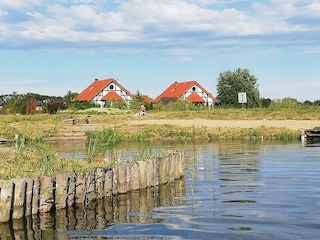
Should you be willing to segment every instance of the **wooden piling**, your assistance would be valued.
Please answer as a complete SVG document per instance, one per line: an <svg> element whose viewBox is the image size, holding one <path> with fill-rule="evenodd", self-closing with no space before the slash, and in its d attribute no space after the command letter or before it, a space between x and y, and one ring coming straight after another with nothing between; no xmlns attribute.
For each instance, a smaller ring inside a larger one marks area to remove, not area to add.
<svg viewBox="0 0 320 240"><path fill-rule="evenodd" d="M58 210L80 204L89 208L96 203L92 200L105 198L114 201L113 196L120 194L129 194L132 190L143 189L154 187L153 193L145 192L154 196L156 195L159 184L165 184L183 176L184 170L184 157L180 154L174 154L169 156L155 159L148 159L143 161L122 163L111 167L101 167L75 173L58 173L52 176L40 176L27 179L0 180L0 222L7 222L11 219L19 219L30 215L41 214L42 218L40 225L51 228L50 223L48 214L54 207ZM114 209L115 213L114 218L120 217L116 212L121 210ZM91 227L97 223L84 223ZM105 223L99 223L102 227ZM152 204L156 206L157 202Z"/></svg>
<svg viewBox="0 0 320 240"><path fill-rule="evenodd" d="M40 195L40 182L39 177L33 177L33 183L32 200L32 208L31 206L32 215L35 215L39 213Z"/></svg>
<svg viewBox="0 0 320 240"><path fill-rule="evenodd" d="M11 216L11 207L13 199L13 183L12 181L0 180L0 222L7 222L10 220Z"/></svg>
<svg viewBox="0 0 320 240"><path fill-rule="evenodd" d="M146 164L146 176L147 186L149 187L154 186L154 164L153 160L147 159L149 160L145 160Z"/></svg>
<svg viewBox="0 0 320 240"><path fill-rule="evenodd" d="M79 171L76 176L75 187L75 203L78 204L84 204L85 200L85 196L86 178L86 173L85 175L84 171Z"/></svg>
<svg viewBox="0 0 320 240"><path fill-rule="evenodd" d="M23 179L13 179L14 189L14 191L13 196L14 194L13 201L13 208L12 219L19 219L25 216L25 208L26 190L26 181Z"/></svg>
<svg viewBox="0 0 320 240"><path fill-rule="evenodd" d="M103 198L105 195L104 190L105 174L105 168L97 168L96 171L96 188L97 198Z"/></svg>
<svg viewBox="0 0 320 240"><path fill-rule="evenodd" d="M86 203L87 203L97 198L96 185L96 168L89 170L86 173L86 194L85 199L86 197Z"/></svg>
<svg viewBox="0 0 320 240"><path fill-rule="evenodd" d="M137 162L139 166L139 188L142 189L146 188L148 186L147 183L147 165L145 161L141 161Z"/></svg>
<svg viewBox="0 0 320 240"><path fill-rule="evenodd" d="M66 202L67 206L73 206L75 202L76 188L76 174L72 173L69 176L69 180L68 191L67 198Z"/></svg>
<svg viewBox="0 0 320 240"><path fill-rule="evenodd" d="M30 178L26 179L26 193L25 210L25 216L29 216L32 215L32 209L33 193L34 183L34 179Z"/></svg>
<svg viewBox="0 0 320 240"><path fill-rule="evenodd" d="M50 212L54 205L54 197L53 193L54 189L54 182L52 176L40 176L39 180L40 182L40 197L39 208L39 212L42 213Z"/></svg>
<svg viewBox="0 0 320 240"><path fill-rule="evenodd" d="M129 164L126 163L118 165L118 193L124 193L128 192L129 188L130 174Z"/></svg>
<svg viewBox="0 0 320 240"><path fill-rule="evenodd" d="M111 197L113 194L113 177L114 177L112 168L108 168L104 171L106 171L104 177L105 177L104 182L104 196L107 197Z"/></svg>
<svg viewBox="0 0 320 240"><path fill-rule="evenodd" d="M55 176L55 205L56 209L61 209L66 207L67 205L68 188L69 184L69 173L61 172L62 173L57 173Z"/></svg>
<svg viewBox="0 0 320 240"><path fill-rule="evenodd" d="M130 171L129 187L130 191L139 189L140 188L139 179L139 173L140 175L139 168L139 163L137 162L133 162L130 167Z"/></svg>

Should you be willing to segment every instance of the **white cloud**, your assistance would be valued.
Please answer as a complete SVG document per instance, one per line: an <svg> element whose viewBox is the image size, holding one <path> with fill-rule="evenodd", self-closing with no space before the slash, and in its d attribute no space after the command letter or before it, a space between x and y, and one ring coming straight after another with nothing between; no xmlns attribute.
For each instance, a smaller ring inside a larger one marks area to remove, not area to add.
<svg viewBox="0 0 320 240"><path fill-rule="evenodd" d="M140 43L145 47L168 46L180 45L188 48L195 44L202 47L226 43L243 41L243 37L250 36L257 36L254 43L265 42L262 37L266 35L270 36L304 32L319 30L320 26L311 21L319 18L320 2L313 0L274 0L257 3L249 1L240 1L192 0L188 1L176 0L142 0L112 1L112 8L109 1L99 1L88 0L76 1L58 1L54 2L48 1L40 5L40 0L17 1L5 0L0 0L0 41L9 47L13 38L16 45L23 46L26 42L39 41L49 44L54 48L54 42L57 42L56 47L61 47L63 42L73 42L76 49L79 43L91 42L90 47L100 47L110 43L134 45ZM250 7L244 10L238 9L231 3L244 2ZM15 13L6 7L11 7L21 11L19 21L15 17ZM7 17L15 18L16 22L8 22ZM220 8L214 8L214 4L219 4ZM315 39L319 36L309 35ZM250 44L250 40L243 43Z"/></svg>

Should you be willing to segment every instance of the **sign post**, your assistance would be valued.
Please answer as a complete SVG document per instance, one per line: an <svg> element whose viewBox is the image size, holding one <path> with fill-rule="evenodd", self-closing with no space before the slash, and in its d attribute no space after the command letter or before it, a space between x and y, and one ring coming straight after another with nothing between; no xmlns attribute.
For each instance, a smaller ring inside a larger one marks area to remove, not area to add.
<svg viewBox="0 0 320 240"><path fill-rule="evenodd" d="M247 99L246 92L239 92L238 95L238 102L243 105L245 103L247 103Z"/></svg>

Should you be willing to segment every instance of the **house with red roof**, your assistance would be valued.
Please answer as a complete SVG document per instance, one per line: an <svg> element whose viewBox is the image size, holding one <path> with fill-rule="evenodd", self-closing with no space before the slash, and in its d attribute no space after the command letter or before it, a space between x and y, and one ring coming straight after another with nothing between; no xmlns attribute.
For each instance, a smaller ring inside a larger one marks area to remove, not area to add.
<svg viewBox="0 0 320 240"><path fill-rule="evenodd" d="M213 107L215 103L218 103L218 100L210 93L204 88L196 81L189 81L187 82L175 82L172 84L157 97L155 98L153 102L157 103L159 102L163 102L163 104L167 104L171 101L174 101L178 99L186 100L198 105L204 105L209 107Z"/></svg>
<svg viewBox="0 0 320 240"><path fill-rule="evenodd" d="M113 99L114 100L121 100L127 103L128 104L134 97L134 95L132 94L126 89L116 80L112 78L108 78L110 79L106 79L102 80L96 79L76 97L75 98L71 100L71 102L80 101L80 102L87 101L92 101L96 104L98 104L102 107L104 106L106 102Z"/></svg>

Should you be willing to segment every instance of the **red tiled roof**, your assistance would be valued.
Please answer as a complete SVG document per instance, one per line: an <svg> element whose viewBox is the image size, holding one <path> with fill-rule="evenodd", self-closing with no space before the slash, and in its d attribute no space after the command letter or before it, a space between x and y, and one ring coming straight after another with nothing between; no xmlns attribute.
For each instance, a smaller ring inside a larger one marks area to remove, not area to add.
<svg viewBox="0 0 320 240"><path fill-rule="evenodd" d="M179 98L186 92L194 85L198 86L201 90L205 93L216 102L218 102L216 98L211 94L205 90L202 86L195 81L191 81L187 82L179 82L181 83L175 82L172 84L164 91L157 97L155 98L154 102L157 102L161 101L162 98Z"/></svg>
<svg viewBox="0 0 320 240"><path fill-rule="evenodd" d="M73 100L72 98L72 102L77 101L89 101L91 100L104 89L111 83L113 82L118 86L130 96L133 97L133 95L116 81L116 80L112 78L108 78L110 79L100 80L96 79L76 97Z"/></svg>
<svg viewBox="0 0 320 240"><path fill-rule="evenodd" d="M193 92L185 99L194 103L200 103L198 102L204 103L205 101L204 99L200 97L197 93Z"/></svg>
<svg viewBox="0 0 320 240"><path fill-rule="evenodd" d="M150 99L149 96L145 95L142 96L144 100L146 103L150 103Z"/></svg>
<svg viewBox="0 0 320 240"><path fill-rule="evenodd" d="M118 94L113 91L111 91L108 93L104 96L103 96L101 100L104 101L110 100L112 99L119 100L123 100Z"/></svg>

